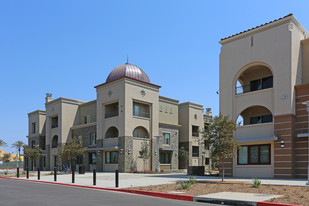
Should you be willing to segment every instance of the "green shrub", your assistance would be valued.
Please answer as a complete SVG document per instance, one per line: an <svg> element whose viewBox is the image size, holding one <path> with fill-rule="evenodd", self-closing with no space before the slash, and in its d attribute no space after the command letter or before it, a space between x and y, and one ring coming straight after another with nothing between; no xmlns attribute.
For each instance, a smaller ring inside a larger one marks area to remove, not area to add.
<svg viewBox="0 0 309 206"><path fill-rule="evenodd" d="M261 181L256 177L254 178L252 178L253 184L252 182L253 187L258 188L260 187L261 183Z"/></svg>
<svg viewBox="0 0 309 206"><path fill-rule="evenodd" d="M8 175L8 171L4 171L4 175Z"/></svg>
<svg viewBox="0 0 309 206"><path fill-rule="evenodd" d="M22 174L26 174L26 171L22 171Z"/></svg>
<svg viewBox="0 0 309 206"><path fill-rule="evenodd" d="M183 190L184 189L188 189L192 186L191 185L190 181L182 181L180 184Z"/></svg>
<svg viewBox="0 0 309 206"><path fill-rule="evenodd" d="M50 175L54 175L54 172L52 171L51 170Z"/></svg>
<svg viewBox="0 0 309 206"><path fill-rule="evenodd" d="M196 178L194 177L190 177L189 181L190 183L190 184L194 185L192 184L196 184Z"/></svg>

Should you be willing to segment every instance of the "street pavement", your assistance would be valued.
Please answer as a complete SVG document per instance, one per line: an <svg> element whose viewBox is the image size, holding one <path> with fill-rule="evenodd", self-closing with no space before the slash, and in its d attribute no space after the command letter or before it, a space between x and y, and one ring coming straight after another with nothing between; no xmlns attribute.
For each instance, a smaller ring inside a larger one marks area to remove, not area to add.
<svg viewBox="0 0 309 206"><path fill-rule="evenodd" d="M89 189L70 187L54 185L29 182L5 179L0 179L0 206L21 206L19 205L27 206L53 206L57 205L66 206L117 206L121 205L130 206L137 206L141 205L154 206L162 205L175 206L197 206L201 205L206 206L216 206L213 204L192 202L176 200L158 198L124 193L107 191L101 191Z"/></svg>

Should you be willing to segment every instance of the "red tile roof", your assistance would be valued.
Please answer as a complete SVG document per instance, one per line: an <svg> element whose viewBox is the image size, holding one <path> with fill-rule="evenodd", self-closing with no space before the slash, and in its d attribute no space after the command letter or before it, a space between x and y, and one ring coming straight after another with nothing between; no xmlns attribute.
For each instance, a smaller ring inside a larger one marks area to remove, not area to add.
<svg viewBox="0 0 309 206"><path fill-rule="evenodd" d="M241 32L227 37L221 39L221 41L225 40L230 38L244 33L250 31L254 29L256 29L266 25L270 24L274 22L276 22L285 18L290 17L288 16L293 16L293 14L291 13L283 17L269 22L258 26L252 28Z"/></svg>

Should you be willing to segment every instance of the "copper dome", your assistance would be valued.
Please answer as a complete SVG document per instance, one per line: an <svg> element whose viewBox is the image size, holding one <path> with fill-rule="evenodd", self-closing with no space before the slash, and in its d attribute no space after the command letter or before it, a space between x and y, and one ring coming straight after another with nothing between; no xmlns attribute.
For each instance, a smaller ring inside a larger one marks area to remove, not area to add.
<svg viewBox="0 0 309 206"><path fill-rule="evenodd" d="M141 69L135 65L129 64L131 63L127 63L123 65L120 65L114 68L109 75L106 80L106 83L119 79L123 77L128 77L141 81L145 82L150 83L150 81L146 73Z"/></svg>

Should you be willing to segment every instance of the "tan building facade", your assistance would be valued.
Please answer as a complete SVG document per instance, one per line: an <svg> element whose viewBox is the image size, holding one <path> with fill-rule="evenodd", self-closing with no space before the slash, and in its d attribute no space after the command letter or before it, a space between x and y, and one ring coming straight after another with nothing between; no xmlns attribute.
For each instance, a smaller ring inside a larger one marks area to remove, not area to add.
<svg viewBox="0 0 309 206"><path fill-rule="evenodd" d="M220 112L224 115L228 115L234 120L241 123L234 135L241 146L239 150L235 149L235 157L225 161L227 175L238 177L293 178L307 178L308 156L308 113L303 103L309 100L308 80L309 74L309 55L308 33L294 17L291 13L290 15L284 17L238 34L220 40L221 47L220 60Z"/></svg>
<svg viewBox="0 0 309 206"><path fill-rule="evenodd" d="M58 149L70 139L76 137L87 150L86 154L78 158L75 164L77 169L81 166L85 166L86 170L91 171L95 169L99 171L113 171L118 170L122 172L149 170L178 170L180 165L178 155L179 145L183 142L191 142L198 154L193 157L192 148L187 147L191 155L190 160L190 165L203 166L205 163L203 154L204 148L202 144L202 131L204 123L203 116L203 106L195 103L181 103L177 100L159 95L160 86L151 83L145 72L136 66L129 63L113 68L105 83L95 86L97 97L94 101L87 102L65 98L60 98L53 100L51 94L46 95L45 111L38 110L28 114L29 120L29 146L39 145L44 151L44 156L38 160L37 165L43 170L51 170L56 166L59 170L65 163L61 162ZM148 147L150 154L150 158L142 159L140 152L143 147ZM192 125L196 125L194 132L199 134L192 140Z"/></svg>

